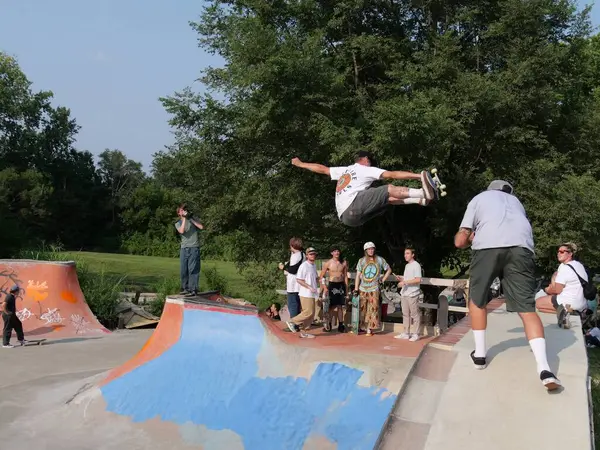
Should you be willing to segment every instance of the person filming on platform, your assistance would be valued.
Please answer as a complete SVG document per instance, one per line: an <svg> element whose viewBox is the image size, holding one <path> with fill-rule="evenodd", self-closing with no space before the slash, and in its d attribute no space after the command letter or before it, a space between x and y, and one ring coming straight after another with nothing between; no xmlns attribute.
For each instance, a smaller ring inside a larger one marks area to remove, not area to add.
<svg viewBox="0 0 600 450"><path fill-rule="evenodd" d="M181 237L180 262L181 290L180 295L184 295L188 297L192 297L197 295L199 287L200 261L200 247L198 231L204 229L203 225L190 212L185 204L181 204L177 209L179 219L175 224L175 228Z"/></svg>

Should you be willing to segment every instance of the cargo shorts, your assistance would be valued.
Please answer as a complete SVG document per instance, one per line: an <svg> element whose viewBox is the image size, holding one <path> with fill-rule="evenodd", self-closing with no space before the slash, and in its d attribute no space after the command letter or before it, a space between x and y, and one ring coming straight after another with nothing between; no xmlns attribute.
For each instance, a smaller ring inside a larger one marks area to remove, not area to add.
<svg viewBox="0 0 600 450"><path fill-rule="evenodd" d="M516 246L510 247L473 250L470 272L469 295L472 302L479 308L485 308L491 299L490 286L496 277L500 278L504 295L506 301L507 311L521 313L536 312L535 291L536 286L534 253L527 248Z"/></svg>

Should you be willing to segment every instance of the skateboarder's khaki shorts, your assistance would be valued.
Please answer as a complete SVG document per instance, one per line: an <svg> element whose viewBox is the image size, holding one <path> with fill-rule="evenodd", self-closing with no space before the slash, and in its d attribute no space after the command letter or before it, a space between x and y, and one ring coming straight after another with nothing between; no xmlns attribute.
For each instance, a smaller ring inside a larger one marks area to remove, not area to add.
<svg viewBox="0 0 600 450"><path fill-rule="evenodd" d="M495 277L500 277L503 291L506 301L507 311L524 313L535 312L535 290L536 286L534 254L528 249L516 246L512 247L474 250L470 270L470 298L477 307L484 308L491 299L490 287Z"/></svg>
<svg viewBox="0 0 600 450"><path fill-rule="evenodd" d="M375 217L384 213L388 205L389 197L388 186L385 185L374 188L369 188L363 191L359 192L351 204L341 216L340 219L346 226L357 227L362 225Z"/></svg>

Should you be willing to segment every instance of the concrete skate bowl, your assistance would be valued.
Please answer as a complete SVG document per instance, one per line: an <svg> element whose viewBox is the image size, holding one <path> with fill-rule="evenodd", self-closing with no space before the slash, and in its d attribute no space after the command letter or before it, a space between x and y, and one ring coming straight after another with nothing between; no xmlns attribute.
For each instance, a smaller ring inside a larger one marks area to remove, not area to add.
<svg viewBox="0 0 600 450"><path fill-rule="evenodd" d="M209 299L193 302L176 298L168 298L158 327L141 351L128 362L109 373L97 389L84 393L73 404L85 405L88 417L93 415L95 423L105 423L109 419L120 425L120 435L135 435L138 442L145 441L160 449L163 444L171 448L247 450L374 449L414 359L356 352L330 346L319 348L319 339L301 339L288 333L285 340L299 344L286 343L278 334L284 332L275 328L252 307L218 303Z"/></svg>
<svg viewBox="0 0 600 450"><path fill-rule="evenodd" d="M62 338L98 336L110 332L101 325L91 311L83 295L78 281L75 262L51 262L31 260L0 260L0 290L3 296L7 294L11 287L16 284L21 288L16 300L17 314L23 324L26 337L32 339L47 338L51 339Z"/></svg>

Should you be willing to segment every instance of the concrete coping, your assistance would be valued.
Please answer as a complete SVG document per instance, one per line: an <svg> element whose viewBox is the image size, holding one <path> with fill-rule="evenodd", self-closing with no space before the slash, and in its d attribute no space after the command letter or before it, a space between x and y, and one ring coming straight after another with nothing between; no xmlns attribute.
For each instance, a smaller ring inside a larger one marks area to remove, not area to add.
<svg viewBox="0 0 600 450"><path fill-rule="evenodd" d="M71 266L75 266L76 262L72 260L66 261L48 261L44 260L26 259L0 259L0 263L5 264L45 264L54 265Z"/></svg>

